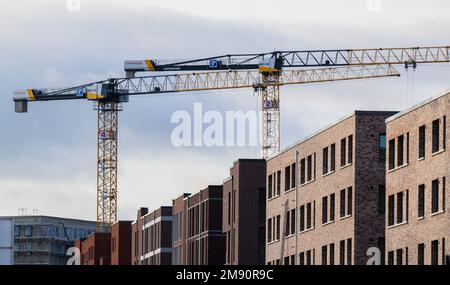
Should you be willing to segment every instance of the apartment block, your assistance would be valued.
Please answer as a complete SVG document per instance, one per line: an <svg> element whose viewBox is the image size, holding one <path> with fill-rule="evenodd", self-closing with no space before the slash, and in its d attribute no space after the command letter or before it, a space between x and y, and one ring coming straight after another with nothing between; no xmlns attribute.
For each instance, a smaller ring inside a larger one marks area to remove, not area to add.
<svg viewBox="0 0 450 285"><path fill-rule="evenodd" d="M265 188L266 176L266 161L262 159L240 159L234 162L230 170L230 177L223 182L223 231L226 237L225 265L265 265L265 216L266 194Z"/></svg>
<svg viewBox="0 0 450 285"><path fill-rule="evenodd" d="M95 232L97 233L93 233L86 238L80 239L76 241L75 246L80 250L81 256L80 265L111 265L111 233Z"/></svg>
<svg viewBox="0 0 450 285"><path fill-rule="evenodd" d="M450 154L447 148L449 128L447 119L450 114L450 93L427 100L391 117L386 120L387 130L387 144L388 158L386 164L386 244L387 264L400 265L412 264L417 265L433 265L450 264L450 225L449 204L448 177L450 165Z"/></svg>
<svg viewBox="0 0 450 285"><path fill-rule="evenodd" d="M112 225L111 230L111 265L131 265L131 239L132 235L131 226L132 221L118 221Z"/></svg>
<svg viewBox="0 0 450 285"><path fill-rule="evenodd" d="M386 137L385 120L396 112L372 111L356 111L346 117L306 138L275 156L268 159L267 163L266 260L266 264L301 265L342 265L367 264L369 257L366 252L371 248L381 248L384 253L385 235L384 231L385 223L385 167Z"/></svg>
<svg viewBox="0 0 450 285"><path fill-rule="evenodd" d="M174 243L174 247L182 244L184 252L183 255L183 265L223 265L225 262L225 234L222 233L222 221L223 217L222 213L223 205L223 189L222 185L210 185L205 189L193 195L183 198L183 213L184 217L181 226L183 229L182 243L178 242Z"/></svg>
<svg viewBox="0 0 450 285"><path fill-rule="evenodd" d="M187 264L187 253L186 240L185 238L187 234L187 204L186 199L192 194L188 193L184 193L184 194L177 198L172 201L172 213L173 217L172 230L172 248L173 252L172 257L172 265L182 265Z"/></svg>
<svg viewBox="0 0 450 285"><path fill-rule="evenodd" d="M75 246L75 241L80 238L84 238L96 230L96 223L92 221L88 221L57 217L36 215L34 216L14 216L0 217L0 264L29 265L65 265L71 256L67 255L69 249Z"/></svg>
<svg viewBox="0 0 450 285"><path fill-rule="evenodd" d="M150 213L147 208L139 208L136 221L132 225L132 264L137 265L170 265L172 258L172 206L164 206Z"/></svg>

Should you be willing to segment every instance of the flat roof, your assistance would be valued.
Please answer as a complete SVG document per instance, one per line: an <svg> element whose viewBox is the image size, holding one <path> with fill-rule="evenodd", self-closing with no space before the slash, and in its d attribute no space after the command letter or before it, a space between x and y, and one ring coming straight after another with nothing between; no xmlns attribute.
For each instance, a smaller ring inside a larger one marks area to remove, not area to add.
<svg viewBox="0 0 450 285"><path fill-rule="evenodd" d="M386 119L385 122L388 123L405 115L411 112L428 104L440 98L450 94L450 90L445 91L445 92L427 99L406 109Z"/></svg>
<svg viewBox="0 0 450 285"><path fill-rule="evenodd" d="M55 216L39 215L25 215L21 216L17 215L18 216L0 216L0 218L7 219L11 219L9 218L16 219L21 219L38 218L57 219L63 220L80 222L91 223L96 223L96 221L92 221L79 219L71 218L67 218Z"/></svg>
<svg viewBox="0 0 450 285"><path fill-rule="evenodd" d="M352 117L356 115L392 115L398 113L398 111L373 111L359 110L355 110L349 114L328 125L309 135L297 142L280 151L280 152L269 157L267 160L268 161L286 152L316 136L323 132Z"/></svg>

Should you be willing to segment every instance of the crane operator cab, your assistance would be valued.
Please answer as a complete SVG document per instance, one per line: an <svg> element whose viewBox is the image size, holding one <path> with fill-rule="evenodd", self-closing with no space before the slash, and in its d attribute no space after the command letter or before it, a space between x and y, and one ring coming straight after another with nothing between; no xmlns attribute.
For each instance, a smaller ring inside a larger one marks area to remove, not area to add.
<svg viewBox="0 0 450 285"><path fill-rule="evenodd" d="M276 73L281 72L283 63L283 58L277 54L274 54L272 57L264 59L259 63L259 72L265 74Z"/></svg>

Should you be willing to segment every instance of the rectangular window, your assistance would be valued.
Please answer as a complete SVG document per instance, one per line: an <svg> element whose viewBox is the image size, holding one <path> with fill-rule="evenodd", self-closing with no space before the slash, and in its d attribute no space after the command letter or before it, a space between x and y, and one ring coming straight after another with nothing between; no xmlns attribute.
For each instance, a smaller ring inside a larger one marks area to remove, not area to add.
<svg viewBox="0 0 450 285"><path fill-rule="evenodd" d="M446 116L444 116L443 119L442 137L442 149L445 150L446 148Z"/></svg>
<svg viewBox="0 0 450 285"><path fill-rule="evenodd" d="M417 255L418 265L424 265L424 258L425 246L422 242L421 244L418 244L418 250Z"/></svg>
<svg viewBox="0 0 450 285"><path fill-rule="evenodd" d="M312 261L311 250L308 250L306 254L307 264L307 265L311 265L312 262L310 261Z"/></svg>
<svg viewBox="0 0 450 285"><path fill-rule="evenodd" d="M352 187L350 187L346 190L348 191L347 196L348 194L347 198L348 200L347 209L347 215L352 215L353 198L353 194Z"/></svg>
<svg viewBox="0 0 450 285"><path fill-rule="evenodd" d="M341 240L340 243L340 255L339 259L340 261L340 265L345 265L345 240Z"/></svg>
<svg viewBox="0 0 450 285"><path fill-rule="evenodd" d="M335 195L334 193L330 195L330 221L334 221L335 217Z"/></svg>
<svg viewBox="0 0 450 285"><path fill-rule="evenodd" d="M273 174L272 174L268 176L268 199L271 199L273 196ZM229 199L231 200L230 196Z"/></svg>
<svg viewBox="0 0 450 285"><path fill-rule="evenodd" d="M25 225L24 228L24 236L27 237L31 237L32 235L32 226L30 225Z"/></svg>
<svg viewBox="0 0 450 285"><path fill-rule="evenodd" d="M345 189L344 189L340 191L340 216L341 218L345 216Z"/></svg>
<svg viewBox="0 0 450 285"><path fill-rule="evenodd" d="M334 261L335 257L334 258L335 252L335 246L333 242L332 244L330 244L329 248L330 252L329 257L330 261L329 259L329 265L334 265Z"/></svg>
<svg viewBox="0 0 450 285"><path fill-rule="evenodd" d="M304 184L305 182L305 159L301 159L300 166L301 170L300 179L300 184Z"/></svg>
<svg viewBox="0 0 450 285"><path fill-rule="evenodd" d="M403 265L403 249L397 249L396 252L396 265Z"/></svg>
<svg viewBox="0 0 450 285"><path fill-rule="evenodd" d="M347 265L352 265L352 240L351 238L347 240Z"/></svg>
<svg viewBox="0 0 450 285"><path fill-rule="evenodd" d="M404 151L403 153L404 147L404 136L402 135L397 138L397 166L402 166L404 163Z"/></svg>
<svg viewBox="0 0 450 285"><path fill-rule="evenodd" d="M403 202L404 197L404 193L402 192L398 193L397 194L397 223L402 223L403 221L403 206L404 200Z"/></svg>
<svg viewBox="0 0 450 285"><path fill-rule="evenodd" d="M289 210L286 214L285 219L285 223L284 225L285 229L284 236L286 237L290 235L290 221L291 215L290 217L290 212Z"/></svg>
<svg viewBox="0 0 450 285"><path fill-rule="evenodd" d="M291 210L291 221L290 230L290 234L295 234L296 222L296 209L292 209L294 210Z"/></svg>
<svg viewBox="0 0 450 285"><path fill-rule="evenodd" d="M303 204L300 208L300 230L301 232L305 230L305 207Z"/></svg>
<svg viewBox="0 0 450 285"><path fill-rule="evenodd" d="M386 194L386 190L385 185L379 185L378 188L378 214L381 215L385 215L385 208L386 198L385 200Z"/></svg>
<svg viewBox="0 0 450 285"><path fill-rule="evenodd" d="M301 265L305 265L305 253L303 252L301 252L299 256L300 261L299 264Z"/></svg>
<svg viewBox="0 0 450 285"><path fill-rule="evenodd" d="M435 213L439 211L439 180L437 179L432 181L432 213Z"/></svg>
<svg viewBox="0 0 450 285"><path fill-rule="evenodd" d="M388 251L388 265L394 265L394 251L390 251L389 253Z"/></svg>
<svg viewBox="0 0 450 285"><path fill-rule="evenodd" d="M389 142L389 170L391 170L395 168L395 139L391 139Z"/></svg>
<svg viewBox="0 0 450 285"><path fill-rule="evenodd" d="M285 185L285 192L291 189L291 183L290 179L291 181L290 174L291 176L290 166L286 166L288 167L285 167L285 179L284 183Z"/></svg>
<svg viewBox="0 0 450 285"><path fill-rule="evenodd" d="M307 158L307 180L308 182L312 180L312 155L309 155Z"/></svg>
<svg viewBox="0 0 450 285"><path fill-rule="evenodd" d="M322 246L322 265L327 265L327 246Z"/></svg>
<svg viewBox="0 0 450 285"><path fill-rule="evenodd" d="M424 158L425 158L425 154L426 136L426 129L424 124L423 126L419 127L419 142L418 157L419 159Z"/></svg>
<svg viewBox="0 0 450 285"><path fill-rule="evenodd" d="M330 163L330 170L331 172L335 171L335 157L336 153L335 155L336 149L335 144L332 144L331 146Z"/></svg>
<svg viewBox="0 0 450 285"><path fill-rule="evenodd" d="M291 188L295 188L296 186L296 165L295 163L291 165Z"/></svg>
<svg viewBox="0 0 450 285"><path fill-rule="evenodd" d="M324 224L328 222L328 197L326 196L322 198L322 224Z"/></svg>
<svg viewBox="0 0 450 285"><path fill-rule="evenodd" d="M439 151L439 140L440 124L439 119L437 119L432 122L432 151L433 153Z"/></svg>
<svg viewBox="0 0 450 285"><path fill-rule="evenodd" d="M390 195L388 199L388 226L390 226L394 225L394 203L395 197L394 195Z"/></svg>
<svg viewBox="0 0 450 285"><path fill-rule="evenodd" d="M281 183L281 170L280 170L278 171L277 172L277 182L276 186L277 186L276 192L276 196L279 196L280 195Z"/></svg>
<svg viewBox="0 0 450 285"><path fill-rule="evenodd" d="M328 147L327 147L323 149L323 154L322 158L323 166L323 174L327 174L328 172Z"/></svg>
<svg viewBox="0 0 450 285"><path fill-rule="evenodd" d="M348 159L347 164L351 164L353 160L353 135L350 135L348 138Z"/></svg>
<svg viewBox="0 0 450 285"><path fill-rule="evenodd" d="M340 163L341 167L346 165L346 138L342 138L344 139L341 139L340 148Z"/></svg>
<svg viewBox="0 0 450 285"><path fill-rule="evenodd" d="M425 186L424 184L420 184L418 188L418 216L419 218L424 217L425 213Z"/></svg>
<svg viewBox="0 0 450 285"><path fill-rule="evenodd" d="M281 218L279 214L276 218L276 240L279 240L280 238L280 218Z"/></svg>
<svg viewBox="0 0 450 285"><path fill-rule="evenodd" d="M438 240L433 240L431 244L431 265L438 265L438 257L439 249Z"/></svg>
<svg viewBox="0 0 450 285"><path fill-rule="evenodd" d="M306 217L307 215L306 220L307 220L306 225L307 229L313 228L312 227L312 207L311 209L312 204L310 203L308 203L307 206L307 212Z"/></svg>
<svg viewBox="0 0 450 285"><path fill-rule="evenodd" d="M379 161L381 162L385 162L386 160L386 133L385 135L384 133L379 135Z"/></svg>

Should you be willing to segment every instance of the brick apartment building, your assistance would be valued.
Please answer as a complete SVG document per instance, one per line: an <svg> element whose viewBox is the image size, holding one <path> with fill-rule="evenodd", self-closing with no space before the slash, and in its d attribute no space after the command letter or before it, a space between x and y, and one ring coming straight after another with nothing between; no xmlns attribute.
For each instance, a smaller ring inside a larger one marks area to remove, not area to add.
<svg viewBox="0 0 450 285"><path fill-rule="evenodd" d="M266 161L262 159L240 159L235 161L230 171L230 177L223 184L223 231L226 235L225 265L261 265L265 264L265 208L266 200L265 196L266 166Z"/></svg>
<svg viewBox="0 0 450 285"><path fill-rule="evenodd" d="M112 225L111 230L111 265L131 265L131 238L132 234L131 227L131 221L119 221Z"/></svg>
<svg viewBox="0 0 450 285"><path fill-rule="evenodd" d="M84 239L80 239L75 242L75 246L80 250L81 256L80 265L111 265L111 233L101 233L97 232L93 233Z"/></svg>
<svg viewBox="0 0 450 285"><path fill-rule="evenodd" d="M368 259L366 255L367 250L372 247L384 248L385 239L384 235L385 217L384 212L385 190L385 162L386 140L385 119L396 112L356 111L354 113L312 135L268 160L267 168L266 257L266 264L330 265L366 264Z"/></svg>
<svg viewBox="0 0 450 285"><path fill-rule="evenodd" d="M225 236L222 232L222 227L223 189L222 185L211 185L195 194L186 197L182 196L174 201L175 214L179 214L182 219L178 227L179 231L176 235L180 235L182 242L179 238L174 240L173 247L179 249L180 254L175 264L188 265L223 265L225 262Z"/></svg>
<svg viewBox="0 0 450 285"><path fill-rule="evenodd" d="M387 163L386 186L387 197L386 204L386 242L387 264L412 264L450 264L450 224L449 205L448 176L450 168L450 154L447 148L447 141L449 130L448 118L450 107L450 93L431 99L391 117L386 120L387 127L388 155Z"/></svg>
<svg viewBox="0 0 450 285"><path fill-rule="evenodd" d="M164 206L150 213L147 208L139 208L137 215L137 220L132 225L132 265L170 265L172 257L172 207L168 206Z"/></svg>
<svg viewBox="0 0 450 285"><path fill-rule="evenodd" d="M187 232L187 204L186 199L192 194L188 193L184 193L184 194L177 198L172 201L172 213L173 217L172 228L172 265L180 265L187 264L186 245L186 241L185 237Z"/></svg>
<svg viewBox="0 0 450 285"><path fill-rule="evenodd" d="M87 237L75 241L75 245L80 251L81 255L80 264L83 265L127 265L131 264L131 221L118 221L111 226L111 232L107 233L97 232L93 233Z"/></svg>

